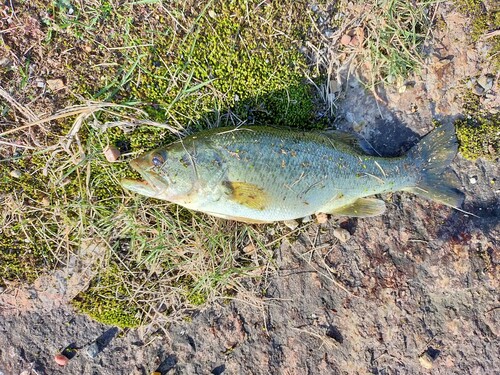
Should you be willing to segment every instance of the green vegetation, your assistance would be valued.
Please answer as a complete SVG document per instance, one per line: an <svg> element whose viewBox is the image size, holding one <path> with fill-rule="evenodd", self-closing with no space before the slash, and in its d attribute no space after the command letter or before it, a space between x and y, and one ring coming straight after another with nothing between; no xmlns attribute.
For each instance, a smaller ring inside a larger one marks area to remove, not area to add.
<svg viewBox="0 0 500 375"><path fill-rule="evenodd" d="M31 128L30 133L14 133L8 138L13 144L25 136L15 154L0 148L0 199L4 200L0 237L1 283L8 280L33 281L40 273L65 264L72 258L85 258L80 254L84 241L100 249L97 259L92 260L97 275L73 302L77 308L104 323L127 327L153 321L158 314L177 315L187 308L201 305L216 298L233 296L247 279L261 277L272 261L264 233L254 228L193 213L175 206L130 195L119 186L119 178L135 175L125 162L108 163L102 152L107 145L115 145L124 154L134 155L175 139L173 134L158 126L107 126L105 122L143 117L139 112L116 106L104 109L74 129L79 120L69 116ZM21 2L18 21L33 28L31 34L5 36L6 44L18 54L36 38L38 51L18 69L12 69L0 83L22 101L39 96L41 89L31 81L30 73L48 80L60 77L66 88L59 92L45 86L56 110L75 103L75 97L127 104L145 111L150 120L169 124L177 129L195 129L244 121L303 127L312 126L313 93L304 80L308 67L298 48L309 23L303 16L307 10L305 4L287 1L278 4L249 1L213 1L204 6L186 2L173 4L168 8L157 5L119 5L109 0L86 4L81 9L69 1L54 1L46 13L43 1ZM29 111L8 101L0 107L7 121L0 132L21 125L17 116ZM51 77L34 70L52 60ZM274 231L282 234L286 230L278 225ZM41 14L37 21L29 15ZM73 133L70 143L66 136Z"/></svg>
<svg viewBox="0 0 500 375"><path fill-rule="evenodd" d="M500 115L497 113L487 113L481 106L480 97L470 92L465 97L465 105L464 110L465 118L459 120L455 123L460 144L460 151L464 157L473 160L481 157L493 160L499 156L500 144ZM455 0L459 10L470 19L471 30L470 34L473 42L478 42L480 39L492 45L489 54L493 61L494 66L500 69L500 59L497 58L500 51L500 35L490 35L488 34L500 28L500 9L498 2L487 0Z"/></svg>
<svg viewBox="0 0 500 375"><path fill-rule="evenodd" d="M471 18L472 33L471 34L473 41L478 41L480 37L487 33L489 31L497 30L500 25L500 8L494 1L486 0L455 0L461 12Z"/></svg>
<svg viewBox="0 0 500 375"><path fill-rule="evenodd" d="M108 267L93 280L89 288L85 293L81 293L73 302L74 306L87 314L96 320L109 325L125 328L137 327L141 322L141 317L139 313L139 309L135 306L135 302L129 290L126 289L123 282L118 276L121 272L115 264Z"/></svg>
<svg viewBox="0 0 500 375"><path fill-rule="evenodd" d="M369 75L368 79L373 87L381 82L402 84L411 72L418 71L423 63L422 56L422 48L432 25L432 16L436 2L432 1L418 4L418 6L409 1L401 0L382 0L368 3L365 17L363 21L364 31L355 36L362 47L356 60L364 67Z"/></svg>
<svg viewBox="0 0 500 375"><path fill-rule="evenodd" d="M481 157L493 160L499 157L500 153L500 113L493 114L485 113L480 104L480 98L472 93L469 93L466 97L466 102L465 111L466 117L459 120L455 123L457 131L457 136L460 143L460 152L466 158L473 160Z"/></svg>

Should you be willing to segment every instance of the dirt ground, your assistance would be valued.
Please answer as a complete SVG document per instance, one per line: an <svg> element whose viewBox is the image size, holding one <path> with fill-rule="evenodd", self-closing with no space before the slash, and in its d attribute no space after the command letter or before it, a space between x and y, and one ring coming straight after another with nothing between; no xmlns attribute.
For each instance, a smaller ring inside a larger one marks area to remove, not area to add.
<svg viewBox="0 0 500 375"><path fill-rule="evenodd" d="M498 267L500 262L500 173L498 161L468 161L458 155L453 164L466 196L464 209L471 215L403 193L384 197L389 210L382 216L368 219L330 218L326 224L310 224L296 239L284 239L275 256L279 271L264 284L265 298L257 305L238 299L213 305L192 313L192 318L165 326L163 331L152 332L147 329L122 331L100 324L74 312L67 302L71 297L73 285L86 277L86 269L73 274L60 270L24 288L0 290L0 375L35 374L150 374L157 370L160 374L421 374L492 374L500 372L500 312ZM431 120L453 121L463 113L459 87L464 80L490 73L496 80L484 105L498 109L498 72L494 71L481 42L473 46L466 40L467 20L449 8L442 7L440 17L445 20L445 27L436 31L428 47L430 52L426 67L418 79L404 91L389 87L379 95L387 102L378 101L352 77L344 79L344 97L339 103L337 127L361 134L382 155L393 155L407 148L433 127ZM52 358L64 348L72 348L73 357L65 368L58 366ZM349 238L344 243L338 239L339 227L348 232Z"/></svg>

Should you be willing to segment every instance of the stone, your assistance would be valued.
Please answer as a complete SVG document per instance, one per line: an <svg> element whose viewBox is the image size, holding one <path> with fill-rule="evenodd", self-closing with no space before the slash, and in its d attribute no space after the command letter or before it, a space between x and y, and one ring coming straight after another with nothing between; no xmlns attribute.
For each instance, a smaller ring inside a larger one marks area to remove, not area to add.
<svg viewBox="0 0 500 375"><path fill-rule="evenodd" d="M485 91L483 87L478 84L476 85L475 85L473 89L473 93L479 96L483 95Z"/></svg>
<svg viewBox="0 0 500 375"><path fill-rule="evenodd" d="M319 224L323 224L327 222L328 222L328 215L324 213L318 213L316 216L316 222Z"/></svg>
<svg viewBox="0 0 500 375"><path fill-rule="evenodd" d="M334 237L338 239L341 243L343 243L347 242L350 238L351 237L350 233L346 229L338 227L339 228L335 228L333 233Z"/></svg>
<svg viewBox="0 0 500 375"><path fill-rule="evenodd" d="M58 365L62 366L66 366L68 364L69 360L67 357L61 354L57 354L54 356L54 360Z"/></svg>
<svg viewBox="0 0 500 375"><path fill-rule="evenodd" d="M66 87L64 82L62 79L58 78L56 79L48 79L46 82L47 86L51 91L56 92L61 90L65 88Z"/></svg>
<svg viewBox="0 0 500 375"><path fill-rule="evenodd" d="M104 154L108 162L115 162L120 158L121 154L118 148L114 146L110 146L108 145L103 151Z"/></svg>
<svg viewBox="0 0 500 375"><path fill-rule="evenodd" d="M493 77L488 76L484 75L481 75L477 80L477 84L483 88L485 90L483 91L488 91L492 89L494 80L493 81Z"/></svg>
<svg viewBox="0 0 500 375"><path fill-rule="evenodd" d="M88 346L86 350L87 355L91 358L95 358L99 353L100 352L99 345L96 343L98 342L94 342Z"/></svg>
<svg viewBox="0 0 500 375"><path fill-rule="evenodd" d="M325 29L323 33L325 37L330 38L332 38L335 34L334 30L330 28L326 28L328 29Z"/></svg>
<svg viewBox="0 0 500 375"><path fill-rule="evenodd" d="M12 170L10 173L10 175L14 178L21 178L22 174L22 172L18 170Z"/></svg>
<svg viewBox="0 0 500 375"><path fill-rule="evenodd" d="M299 225L299 223L295 220L287 220L282 223L287 227L292 230L295 230Z"/></svg>
<svg viewBox="0 0 500 375"><path fill-rule="evenodd" d="M346 34L344 34L341 38L340 43L345 46L349 45L351 41L352 37Z"/></svg>

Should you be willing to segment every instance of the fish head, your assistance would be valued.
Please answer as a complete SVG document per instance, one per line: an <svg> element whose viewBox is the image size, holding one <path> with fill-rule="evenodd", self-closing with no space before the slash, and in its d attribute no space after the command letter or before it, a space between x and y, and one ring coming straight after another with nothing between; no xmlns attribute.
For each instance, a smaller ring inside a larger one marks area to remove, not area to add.
<svg viewBox="0 0 500 375"><path fill-rule="evenodd" d="M197 183L196 172L189 154L186 149L177 145L172 145L166 148L159 148L144 154L130 162L130 166L142 176L143 180L122 179L121 184L124 188L149 197L167 200L172 202L181 203L185 201L192 193Z"/></svg>

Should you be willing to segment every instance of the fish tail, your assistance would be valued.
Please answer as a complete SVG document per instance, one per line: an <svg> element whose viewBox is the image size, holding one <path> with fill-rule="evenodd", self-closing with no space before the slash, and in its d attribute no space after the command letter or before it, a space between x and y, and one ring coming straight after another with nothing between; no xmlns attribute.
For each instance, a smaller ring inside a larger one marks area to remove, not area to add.
<svg viewBox="0 0 500 375"><path fill-rule="evenodd" d="M413 193L455 208L461 207L464 200L464 194L455 187L459 184L457 176L451 171L447 171L458 150L458 142L455 133L455 129L453 123L441 126L428 134L408 153L408 157L420 166L420 175L415 186L404 189Z"/></svg>

